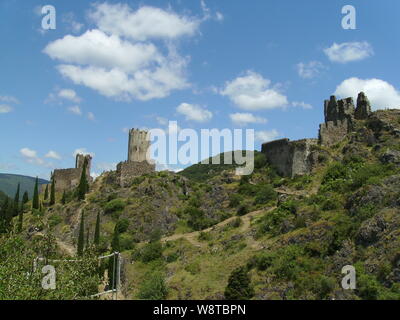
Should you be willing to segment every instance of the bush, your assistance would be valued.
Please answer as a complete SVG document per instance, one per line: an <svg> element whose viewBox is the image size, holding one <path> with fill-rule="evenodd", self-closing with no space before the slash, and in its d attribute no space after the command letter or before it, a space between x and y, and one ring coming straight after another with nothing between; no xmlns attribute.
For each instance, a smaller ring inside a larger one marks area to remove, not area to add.
<svg viewBox="0 0 400 320"><path fill-rule="evenodd" d="M188 226L197 231L204 229L212 225L214 221L208 218L207 218L202 210L196 207L190 206L189 206L185 208L184 213L189 216L188 217Z"/></svg>
<svg viewBox="0 0 400 320"><path fill-rule="evenodd" d="M53 215L49 217L49 225L51 228L61 223L62 222L62 218L59 216L55 214L53 214Z"/></svg>
<svg viewBox="0 0 400 320"><path fill-rule="evenodd" d="M269 202L269 201L276 200L277 196L277 194L272 186L268 184L264 184L266 185L262 185L256 195L254 202L254 204L265 204Z"/></svg>
<svg viewBox="0 0 400 320"><path fill-rule="evenodd" d="M252 298L254 295L254 290L251 284L251 280L248 274L247 267L239 267L232 272L228 280L228 284L225 290L225 298L229 300L246 300Z"/></svg>
<svg viewBox="0 0 400 320"><path fill-rule="evenodd" d="M162 252L163 252L163 248L161 242L153 242L151 243L146 244L140 249L133 253L132 258L134 260L139 260L143 262L144 263L148 263L155 260L160 259L163 257Z"/></svg>
<svg viewBox="0 0 400 320"><path fill-rule="evenodd" d="M237 211L237 215L240 216L246 215L249 211L249 209L247 205L245 204L241 204L238 209Z"/></svg>
<svg viewBox="0 0 400 320"><path fill-rule="evenodd" d="M104 208L106 214L119 213L121 213L125 207L125 203L124 200L120 199L113 199L106 204Z"/></svg>
<svg viewBox="0 0 400 320"><path fill-rule="evenodd" d="M141 285L139 289L138 296L140 299L149 300L162 300L166 298L168 291L165 283L165 279L163 275L158 272L153 273L148 273L145 275L145 279Z"/></svg>
<svg viewBox="0 0 400 320"><path fill-rule="evenodd" d="M116 227L118 230L118 231L120 234L126 232L128 230L129 224L129 220L125 218L120 220L119 220L116 225Z"/></svg>
<svg viewBox="0 0 400 320"><path fill-rule="evenodd" d="M243 198L241 195L234 193L232 193L229 197L229 207L234 208L239 206Z"/></svg>
<svg viewBox="0 0 400 320"><path fill-rule="evenodd" d="M266 156L262 153L257 152L256 154L255 152L254 163L254 167L257 169L259 169L266 166L267 165L267 161Z"/></svg>

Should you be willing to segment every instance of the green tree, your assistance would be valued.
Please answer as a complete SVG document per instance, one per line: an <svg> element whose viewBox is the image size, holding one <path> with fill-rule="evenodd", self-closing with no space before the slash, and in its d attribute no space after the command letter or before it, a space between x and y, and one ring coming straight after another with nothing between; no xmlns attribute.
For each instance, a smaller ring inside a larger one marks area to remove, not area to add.
<svg viewBox="0 0 400 320"><path fill-rule="evenodd" d="M47 183L45 190L44 196L44 200L48 200L49 192L48 188L48 184Z"/></svg>
<svg viewBox="0 0 400 320"><path fill-rule="evenodd" d="M85 196L89 189L89 187L86 175L87 165L87 161L85 158L82 170L82 172L79 184L77 188L77 194L78 200L84 200L85 198Z"/></svg>
<svg viewBox="0 0 400 320"><path fill-rule="evenodd" d="M254 290L251 285L251 281L247 271L246 267L239 267L232 272L229 278L227 286L225 290L225 298L229 300L246 300L251 298L254 294Z"/></svg>
<svg viewBox="0 0 400 320"><path fill-rule="evenodd" d="M119 266L118 263L118 255L113 255L113 256L109 258L108 271L109 285L110 289L115 289L117 285L117 271ZM114 229L114 231L111 246L112 250L112 254L120 251L120 240L119 229L117 225L116 225Z"/></svg>
<svg viewBox="0 0 400 320"><path fill-rule="evenodd" d="M61 202L64 206L66 203L66 193L64 189L63 194L61 200Z"/></svg>
<svg viewBox="0 0 400 320"><path fill-rule="evenodd" d="M140 299L151 300L162 300L166 298L168 292L167 288L165 284L165 277L159 272L155 272L151 273L147 273L145 279L139 288L138 296Z"/></svg>
<svg viewBox="0 0 400 320"><path fill-rule="evenodd" d="M94 237L94 243L96 247L98 247L100 243L100 212L98 212L96 222Z"/></svg>
<svg viewBox="0 0 400 320"><path fill-rule="evenodd" d="M24 209L24 205L28 202L29 202L29 196L27 191L25 191L22 198L21 207L21 211L25 210Z"/></svg>
<svg viewBox="0 0 400 320"><path fill-rule="evenodd" d="M14 205L13 212L13 216L17 216L19 213L20 209L19 205L20 191L20 185L18 182L18 185L16 193L14 199Z"/></svg>
<svg viewBox="0 0 400 320"><path fill-rule="evenodd" d="M84 222L84 213L82 210L81 219L79 233L77 247L77 252L79 256L81 256L83 255L84 247L84 229L85 231Z"/></svg>
<svg viewBox="0 0 400 320"><path fill-rule="evenodd" d="M32 209L34 209L38 210L40 205L39 202L38 184L38 177L36 177L34 191L34 193L32 201Z"/></svg>
<svg viewBox="0 0 400 320"><path fill-rule="evenodd" d="M55 203L55 182L54 175L52 175L51 183L50 200L50 206L53 206Z"/></svg>

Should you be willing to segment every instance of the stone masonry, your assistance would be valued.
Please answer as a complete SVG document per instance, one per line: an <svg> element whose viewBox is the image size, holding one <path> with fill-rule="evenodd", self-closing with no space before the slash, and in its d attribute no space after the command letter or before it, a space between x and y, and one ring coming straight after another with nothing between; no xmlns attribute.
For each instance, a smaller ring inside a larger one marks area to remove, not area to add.
<svg viewBox="0 0 400 320"><path fill-rule="evenodd" d="M324 106L324 114L325 122L320 125L318 139L306 139L295 141L289 141L289 139L282 139L262 144L262 153L264 153L269 163L276 168L277 172L283 176L292 177L299 175L309 174L318 161L318 147L312 148L318 145L327 146L331 146L338 143L344 139L348 133L354 130L355 121L367 119L371 113L371 107L368 99L362 91L358 96L356 108L352 98L348 98L337 101L335 96L331 96L330 99L325 101Z"/></svg>
<svg viewBox="0 0 400 320"><path fill-rule="evenodd" d="M147 131L143 131L136 129L132 129L129 131L128 154L128 160L124 162L120 162L117 166L117 176L119 180L119 184L123 187L128 186L132 183L133 178L140 176L147 173L151 173L155 171L155 164L148 162L148 152L150 147L149 134Z"/></svg>
<svg viewBox="0 0 400 320"><path fill-rule="evenodd" d="M90 184L92 181L92 177L91 179L90 173L92 157L89 155L78 154L76 157L75 168L61 169L55 169L53 173L53 177L55 182L55 188L56 192L70 191L77 187L79 183L82 173L83 165L85 160L87 161L86 176ZM46 189L46 184L41 187L42 192Z"/></svg>

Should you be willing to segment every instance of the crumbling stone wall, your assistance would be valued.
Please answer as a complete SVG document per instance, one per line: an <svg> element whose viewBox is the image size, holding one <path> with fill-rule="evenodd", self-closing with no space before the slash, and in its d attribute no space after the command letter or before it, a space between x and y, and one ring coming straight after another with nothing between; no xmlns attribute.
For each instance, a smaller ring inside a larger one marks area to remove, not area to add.
<svg viewBox="0 0 400 320"><path fill-rule="evenodd" d="M262 153L264 153L269 163L274 166L278 173L284 176L293 177L297 175L310 174L314 166L315 156L312 149L312 145L316 145L318 143L317 139L304 139L296 141L289 141L289 139L282 139L262 144Z"/></svg>
<svg viewBox="0 0 400 320"><path fill-rule="evenodd" d="M144 174L151 173L155 171L155 164L151 164L146 161L136 162L131 162L125 161L127 162L120 162L117 166L117 175L119 182L119 184L123 187L129 186L134 178L140 176Z"/></svg>
<svg viewBox="0 0 400 320"><path fill-rule="evenodd" d="M84 163L85 159L87 161L86 176L89 183L91 183L92 179L90 175L90 172L92 157L89 155L78 154L76 157L75 168L61 169L55 169L53 173L53 177L55 182L55 188L56 192L70 191L78 186L82 173ZM42 189L44 193L45 189Z"/></svg>

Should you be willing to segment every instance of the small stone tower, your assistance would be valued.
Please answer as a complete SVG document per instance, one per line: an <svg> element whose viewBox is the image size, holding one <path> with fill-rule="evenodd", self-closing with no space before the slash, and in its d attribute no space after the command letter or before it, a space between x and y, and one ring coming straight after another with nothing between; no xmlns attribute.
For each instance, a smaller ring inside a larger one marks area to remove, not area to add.
<svg viewBox="0 0 400 320"><path fill-rule="evenodd" d="M363 120L368 118L368 117L371 113L371 108L370 103L367 97L364 92L360 92L357 99L357 106L355 110L355 114L354 115L355 119L359 120Z"/></svg>
<svg viewBox="0 0 400 320"><path fill-rule="evenodd" d="M131 129L129 132L128 155L128 162L141 162L147 160L147 152L150 147L149 133L147 131L136 129Z"/></svg>
<svg viewBox="0 0 400 320"><path fill-rule="evenodd" d="M83 168L85 160L87 161L86 176L86 177L90 177L91 163L92 159L91 155L76 154L76 162L75 167L76 169L80 169Z"/></svg>

